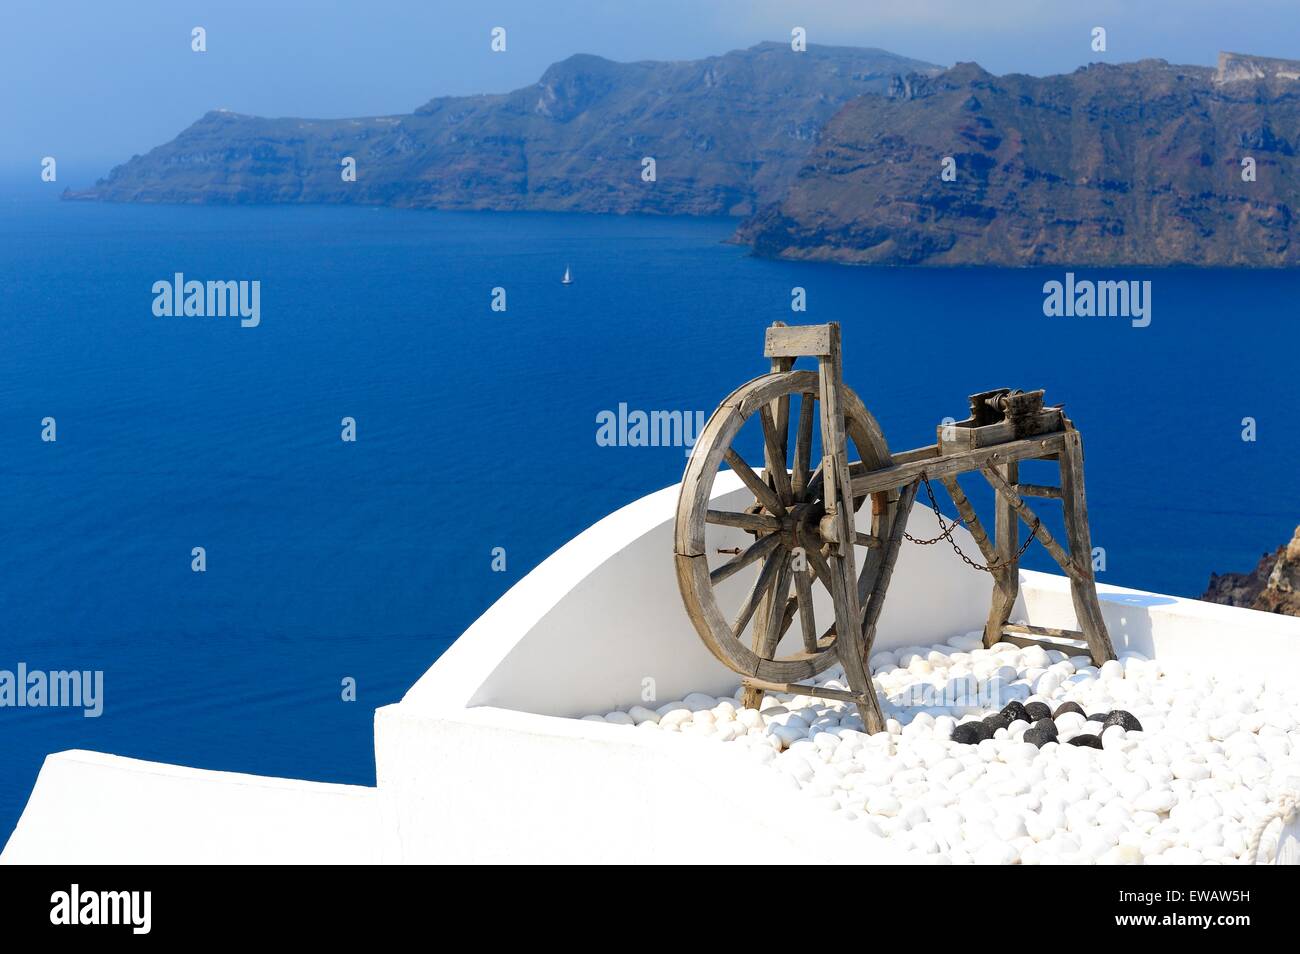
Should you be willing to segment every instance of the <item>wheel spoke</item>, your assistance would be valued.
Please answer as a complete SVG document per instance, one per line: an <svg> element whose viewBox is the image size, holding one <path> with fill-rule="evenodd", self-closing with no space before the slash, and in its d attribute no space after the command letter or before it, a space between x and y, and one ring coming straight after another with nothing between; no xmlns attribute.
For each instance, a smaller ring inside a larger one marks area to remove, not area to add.
<svg viewBox="0 0 1300 954"><path fill-rule="evenodd" d="M770 406L765 405L758 410L764 435L765 447L766 470L780 499L786 503L792 502L790 478L786 466L786 453L784 448L785 432L779 432L773 418Z"/></svg>
<svg viewBox="0 0 1300 954"><path fill-rule="evenodd" d="M800 400L800 413L795 448L795 454L792 487L792 493L795 500L804 500L809 486L809 474L815 406L812 395L803 393Z"/></svg>
<svg viewBox="0 0 1300 954"><path fill-rule="evenodd" d="M786 394L778 398L773 404L774 423L778 438L779 459L783 468L785 464L789 450L789 428L790 406L790 395Z"/></svg>
<svg viewBox="0 0 1300 954"><path fill-rule="evenodd" d="M732 448L728 448L725 453L725 459L763 506L772 513L779 517L784 517L787 512L784 505L774 492Z"/></svg>
<svg viewBox="0 0 1300 954"><path fill-rule="evenodd" d="M800 527L798 532L799 538L809 565L826 588L828 592L832 592L831 575L832 571L829 565L821 553L819 541L809 539L809 532L805 527Z"/></svg>
<svg viewBox="0 0 1300 954"><path fill-rule="evenodd" d="M766 599L766 613L761 618L763 624L761 633L755 632L754 650L762 659L773 659L785 628L781 625L786 619L786 612L790 581L790 567L787 553L782 553L775 581Z"/></svg>
<svg viewBox="0 0 1300 954"><path fill-rule="evenodd" d="M706 523L727 526L761 532L769 532L779 530L781 526L781 522L775 518L764 514L737 513L724 511L708 510L706 514Z"/></svg>
<svg viewBox="0 0 1300 954"><path fill-rule="evenodd" d="M779 534L771 534L761 538L732 560L710 572L710 581L715 586L727 579L745 567L766 556L776 549L782 539Z"/></svg>
<svg viewBox="0 0 1300 954"><path fill-rule="evenodd" d="M762 598L770 587L784 561L785 552L778 550L776 553L767 557L758 578L742 606L739 614L732 628L732 636L738 639L754 615Z"/></svg>
<svg viewBox="0 0 1300 954"><path fill-rule="evenodd" d="M814 653L818 652L816 626L811 582L806 571L796 571L794 579L796 588L798 606L804 650L809 653Z"/></svg>

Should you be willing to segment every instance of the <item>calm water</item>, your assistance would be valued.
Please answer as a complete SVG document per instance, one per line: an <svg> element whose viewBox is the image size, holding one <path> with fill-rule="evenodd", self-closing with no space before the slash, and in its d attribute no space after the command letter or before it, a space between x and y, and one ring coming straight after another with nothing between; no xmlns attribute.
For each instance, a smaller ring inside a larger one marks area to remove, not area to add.
<svg viewBox="0 0 1300 954"><path fill-rule="evenodd" d="M847 378L876 414L895 450L930 442L943 415L963 416L966 394L996 386L1046 387L1084 430L1095 543L1107 549L1105 581L1191 596L1200 593L1211 570L1247 569L1295 527L1298 449L1290 434L1295 392L1297 274L1132 270L1104 276L1153 280L1153 324L1140 330L1119 319L1045 319L1040 287L1063 271L873 270L760 261L725 243L730 221L533 215L417 213L367 209L134 207L10 201L0 207L0 669L104 669L105 714L88 720L77 710L0 709L0 840L12 829L45 754L74 746L211 768L357 783L373 783L372 709L395 700L480 612L557 546L614 508L681 477L681 449L597 447L594 416L606 408L710 410L728 390L762 370L762 329L776 319L843 323ZM247 330L231 319L154 318L151 285L179 271L195 279L260 279L262 324ZM791 287L807 288L808 314L790 314ZM207 573L190 572L193 546L207 548ZM356 444L339 440L344 415L358 420ZM40 421L56 417L58 443L40 441ZM489 310L492 287L507 289L507 313ZM1258 418L1259 441L1240 440L1244 416ZM340 701L340 681L357 679L358 702ZM506 548L507 572L491 572L491 548ZM570 264L575 284L557 281Z"/></svg>

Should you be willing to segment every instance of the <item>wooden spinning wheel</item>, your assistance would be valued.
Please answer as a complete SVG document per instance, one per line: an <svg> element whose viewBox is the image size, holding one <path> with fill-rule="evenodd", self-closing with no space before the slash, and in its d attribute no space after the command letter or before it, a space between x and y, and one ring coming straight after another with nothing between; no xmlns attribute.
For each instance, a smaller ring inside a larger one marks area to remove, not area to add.
<svg viewBox="0 0 1300 954"><path fill-rule="evenodd" d="M694 447L683 481L675 528L675 557L678 581L688 615L713 656L743 676L746 705L755 706L763 689L818 695L857 703L868 732L885 727L866 661L917 490L928 474L943 482L989 565L966 562L995 576L994 600L985 634L986 646L1001 639L1055 646L1048 638L1085 638L1096 660L1115 657L1096 602L1082 493L1081 453L1076 433L1058 408L1041 408L1041 392L990 392L972 397L972 420L942 429L937 444L892 457L879 426L857 395L842 383L839 325L788 327L778 323L768 329L765 351L772 370L735 390L715 411ZM1019 524L1022 520L1070 575L1081 632L1007 625L1018 588ZM978 468L1000 495L997 544L990 542L955 479L957 474ZM1066 554L1026 506L1017 491L1064 499L1072 553ZM725 511L710 509L714 480L725 462L755 498L749 507ZM1016 461L1034 458L1061 460L1062 489L1016 484ZM760 432L764 459L760 474L734 447L745 425ZM843 665L850 690L803 685L838 661ZM739 548L710 547L709 526L748 533L752 540ZM819 587L829 594L835 618L820 630L813 596ZM733 614L723 612L743 570L755 577ZM817 371L792 369L798 356L817 357ZM782 652L782 645L798 618L800 643ZM815 430L823 453L813 466ZM948 527L941 536L960 552ZM850 441L858 455L850 464Z"/></svg>

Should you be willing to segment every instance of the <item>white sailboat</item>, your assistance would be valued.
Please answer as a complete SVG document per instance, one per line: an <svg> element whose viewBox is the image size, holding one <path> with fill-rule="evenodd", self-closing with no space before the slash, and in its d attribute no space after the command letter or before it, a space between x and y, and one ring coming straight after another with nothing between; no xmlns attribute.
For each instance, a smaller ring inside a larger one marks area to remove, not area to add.
<svg viewBox="0 0 1300 954"><path fill-rule="evenodd" d="M572 284L573 282L570 271L569 267L566 265L565 273L562 279L562 284Z"/></svg>

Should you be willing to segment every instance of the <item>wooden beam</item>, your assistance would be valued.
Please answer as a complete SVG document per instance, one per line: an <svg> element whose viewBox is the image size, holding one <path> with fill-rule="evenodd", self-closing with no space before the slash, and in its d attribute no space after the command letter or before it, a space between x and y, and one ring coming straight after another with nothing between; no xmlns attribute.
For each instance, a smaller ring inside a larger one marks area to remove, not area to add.
<svg viewBox="0 0 1300 954"><path fill-rule="evenodd" d="M1017 483L1013 488L1022 496L1041 498L1062 499L1062 494L1061 488L1049 486L1023 483Z"/></svg>
<svg viewBox="0 0 1300 954"><path fill-rule="evenodd" d="M1010 483L990 467L984 466L979 470L998 494L1002 496L1059 564L1064 572L1073 579L1079 578L1082 572L1071 557L1057 542L1034 512L1030 510L1012 488Z"/></svg>
<svg viewBox="0 0 1300 954"><path fill-rule="evenodd" d="M781 692L805 695L854 703L860 703L862 699L858 695L850 691L793 683L773 683L750 678L742 680L744 685L753 687L771 692Z"/></svg>
<svg viewBox="0 0 1300 954"><path fill-rule="evenodd" d="M832 337L831 324L796 326L772 325L766 331L764 355L769 358L810 356L819 357L830 355L832 348Z"/></svg>
<svg viewBox="0 0 1300 954"><path fill-rule="evenodd" d="M1013 634L1006 634L1001 636L999 641L1006 642L1020 647L1037 646L1046 650L1054 650L1064 652L1070 655L1080 655L1087 652L1087 644L1081 640L1079 645L1042 638L1038 638Z"/></svg>
<svg viewBox="0 0 1300 954"><path fill-rule="evenodd" d="M853 496L860 496L901 487L923 474L934 480L989 466L996 466L1027 459L1033 459L1057 454L1062 449L1065 437L1063 433L1037 438L1010 442L1006 444L966 451L958 454L915 460L860 474L852 478Z"/></svg>
<svg viewBox="0 0 1300 954"><path fill-rule="evenodd" d="M1023 624L1006 624L1003 628L1004 634L1021 634L1051 638L1085 640L1085 635L1082 631Z"/></svg>
<svg viewBox="0 0 1300 954"><path fill-rule="evenodd" d="M995 548L979 520L973 507L958 483L955 477L942 477L941 481L957 508L959 515L974 539L991 570L996 569L997 555Z"/></svg>

